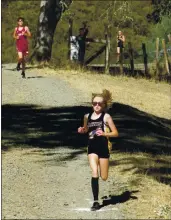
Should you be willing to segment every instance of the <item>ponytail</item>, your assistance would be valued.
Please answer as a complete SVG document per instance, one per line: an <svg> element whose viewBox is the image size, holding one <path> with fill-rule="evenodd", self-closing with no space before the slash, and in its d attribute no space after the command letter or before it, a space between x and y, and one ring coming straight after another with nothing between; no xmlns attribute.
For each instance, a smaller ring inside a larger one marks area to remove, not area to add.
<svg viewBox="0 0 171 220"><path fill-rule="evenodd" d="M105 89L101 92L103 93L93 93L92 96L92 103L95 97L102 97L105 105L106 110L109 106L110 105L112 104L112 93L108 90Z"/></svg>

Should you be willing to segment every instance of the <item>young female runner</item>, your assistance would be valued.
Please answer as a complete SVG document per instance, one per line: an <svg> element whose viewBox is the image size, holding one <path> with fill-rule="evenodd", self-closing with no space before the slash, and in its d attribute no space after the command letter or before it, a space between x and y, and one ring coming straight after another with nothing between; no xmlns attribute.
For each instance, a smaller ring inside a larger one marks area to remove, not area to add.
<svg viewBox="0 0 171 220"><path fill-rule="evenodd" d="M25 58L28 54L28 42L27 37L31 37L31 34L28 27L27 26L23 26L24 20L22 17L19 17L17 20L17 26L14 30L13 36L16 41L16 47L18 55L18 60L17 69L19 72L20 68L20 64L22 64L22 74L21 74L24 79L25 77Z"/></svg>
<svg viewBox="0 0 171 220"><path fill-rule="evenodd" d="M91 210L93 211L97 210L101 207L98 201L99 187L99 182L98 184L99 176L99 172L102 179L102 180L106 181L108 177L109 163L109 156L108 141L108 137L118 137L118 132L116 127L113 121L111 116L104 112L107 110L108 104L112 100L111 95L111 93L107 90L103 90L102 94L93 94L92 99L93 112L85 115L84 118L84 122L83 127L79 127L78 130L79 133L84 133L88 132L89 136L88 145L88 156L90 167L92 171L91 186L94 199L93 207L92 205ZM110 132L105 132L106 128L110 128Z"/></svg>

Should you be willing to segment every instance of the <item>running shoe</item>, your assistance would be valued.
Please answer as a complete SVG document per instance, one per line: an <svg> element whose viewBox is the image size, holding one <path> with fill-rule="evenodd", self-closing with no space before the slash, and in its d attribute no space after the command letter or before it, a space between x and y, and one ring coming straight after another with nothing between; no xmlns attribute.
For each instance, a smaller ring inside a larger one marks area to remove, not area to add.
<svg viewBox="0 0 171 220"><path fill-rule="evenodd" d="M22 77L23 78L27 78L25 76L25 72L23 72L21 73Z"/></svg>
<svg viewBox="0 0 171 220"><path fill-rule="evenodd" d="M92 208L91 206L91 211L95 211L100 209L100 205L99 202L94 202Z"/></svg>
<svg viewBox="0 0 171 220"><path fill-rule="evenodd" d="M20 65L21 64L17 64L17 68L16 66L17 71L21 70Z"/></svg>

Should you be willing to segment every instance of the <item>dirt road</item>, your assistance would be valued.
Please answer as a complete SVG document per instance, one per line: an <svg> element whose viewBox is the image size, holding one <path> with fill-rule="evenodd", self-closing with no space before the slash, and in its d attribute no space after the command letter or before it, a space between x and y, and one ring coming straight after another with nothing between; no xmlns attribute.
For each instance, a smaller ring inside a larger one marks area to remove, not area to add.
<svg viewBox="0 0 171 220"><path fill-rule="evenodd" d="M97 212L91 212L90 208L92 204L92 195L90 185L90 179L91 175L87 160L86 151L84 148L75 149L71 147L64 146L49 148L42 148L38 142L39 147L31 146L25 147L24 142L25 141L23 131L19 124L12 130L17 130L18 137L11 132L3 131L2 137L8 138L7 145L12 147L4 149L2 153L2 219L122 219L126 218L122 210L122 204L118 203L114 205L109 204L104 206ZM8 105L8 112L12 106L31 105L38 105L39 109L44 108L68 106L81 105L84 97L84 102L88 101L82 92L78 90L74 90L65 82L55 76L34 75L34 68L28 72L26 79L22 79L19 72L13 70L14 64L3 65L2 72L2 105ZM104 185L100 180L100 198L111 193L116 193L122 184L118 179L109 179ZM9 121L9 126L14 126L13 121L15 114L11 117L11 124ZM23 137L22 143L16 141ZM14 138L16 138L15 147L13 145ZM24 133L28 129L26 123ZM16 119L21 115L19 111ZM37 120L35 114L33 122ZM35 133L38 131L34 130L31 132Z"/></svg>

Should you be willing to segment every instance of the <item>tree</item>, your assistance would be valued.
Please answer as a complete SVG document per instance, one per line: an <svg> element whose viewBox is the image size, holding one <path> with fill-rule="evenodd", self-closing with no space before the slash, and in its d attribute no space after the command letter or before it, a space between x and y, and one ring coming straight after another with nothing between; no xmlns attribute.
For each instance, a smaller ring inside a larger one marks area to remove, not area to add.
<svg viewBox="0 0 171 220"><path fill-rule="evenodd" d="M171 0L152 0L152 4L154 5L154 9L151 14L148 14L147 17L148 21L151 22L157 23L161 22L163 16L166 16L171 17Z"/></svg>
<svg viewBox="0 0 171 220"><path fill-rule="evenodd" d="M37 32L36 43L34 52L31 57L35 56L36 60L40 62L41 61L49 61L51 57L52 47L54 34L57 24L59 21L63 12L65 11L72 2L72 0L63 0L65 1L59 0L41 0L40 7L40 12L39 16Z"/></svg>
<svg viewBox="0 0 171 220"><path fill-rule="evenodd" d="M133 21L133 19L131 16L131 14L130 5L128 1L122 1L120 2L116 0L113 1L106 4L107 7L101 10L102 13L100 17L101 18L104 20L106 26L109 27L116 27L117 29L120 28L130 25Z"/></svg>

